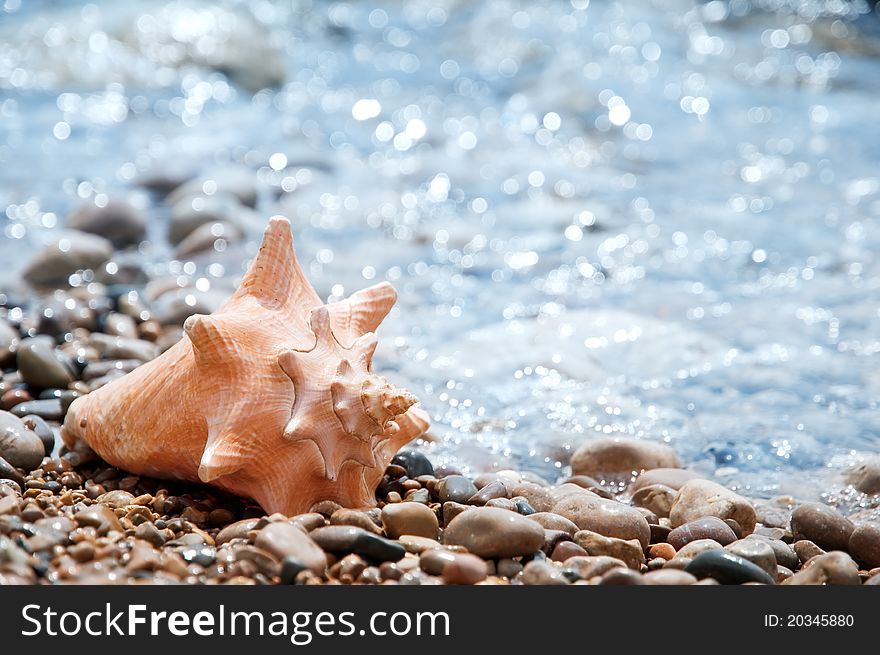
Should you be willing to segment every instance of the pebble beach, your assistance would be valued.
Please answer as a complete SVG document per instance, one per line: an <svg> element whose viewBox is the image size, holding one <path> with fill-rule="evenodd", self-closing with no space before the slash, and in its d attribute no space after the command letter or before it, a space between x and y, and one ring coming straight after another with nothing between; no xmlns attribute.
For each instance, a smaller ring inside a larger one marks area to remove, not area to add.
<svg viewBox="0 0 880 655"><path fill-rule="evenodd" d="M876 84L880 77L880 20L872 3L676 2L599 1L455 3L259 3L26 3L0 2L0 423L0 584L880 585L880 442L877 418L878 217ZM322 300L333 303L372 283L391 282L400 298L378 335L375 369L416 394L433 427L394 457L375 492L375 507L343 507L329 498L297 516L269 514L252 501L197 484L135 475L106 463L86 448L66 449L59 433L71 403L157 358L180 340L187 317L216 311L239 284L270 215L289 216L299 259Z"/></svg>

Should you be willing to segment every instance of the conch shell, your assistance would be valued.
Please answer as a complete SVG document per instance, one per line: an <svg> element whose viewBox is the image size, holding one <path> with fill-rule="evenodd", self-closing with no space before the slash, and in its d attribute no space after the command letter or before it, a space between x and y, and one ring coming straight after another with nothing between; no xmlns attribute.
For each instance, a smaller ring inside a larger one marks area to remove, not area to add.
<svg viewBox="0 0 880 655"><path fill-rule="evenodd" d="M295 258L289 220L273 216L265 232L261 248L235 293L220 310L210 315L193 315L184 322L185 336L165 353L117 380L73 402L61 430L64 443L73 449L82 441L112 465L138 474L203 482L257 501L266 512L291 515L307 511L315 502L329 499L349 507L375 505L374 492L390 459L401 446L423 433L429 427L426 414L413 406L417 399L371 372L371 360L378 341L373 332L392 308L397 293L387 282L359 291L341 302L323 305Z"/></svg>

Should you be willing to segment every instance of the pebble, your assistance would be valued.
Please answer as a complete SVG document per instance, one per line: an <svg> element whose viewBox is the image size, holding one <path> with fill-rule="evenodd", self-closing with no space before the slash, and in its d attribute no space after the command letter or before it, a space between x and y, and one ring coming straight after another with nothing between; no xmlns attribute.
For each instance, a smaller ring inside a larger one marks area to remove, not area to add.
<svg viewBox="0 0 880 655"><path fill-rule="evenodd" d="M469 552L484 558L514 557L531 554L540 549L544 542L544 529L537 523L531 519L503 509L482 507L461 513L448 523L443 535L443 544L464 546Z"/></svg>
<svg viewBox="0 0 880 655"><path fill-rule="evenodd" d="M114 490L101 495L97 498L98 502L102 503L113 509L125 507L132 504L135 498L134 495L129 492L122 490Z"/></svg>
<svg viewBox="0 0 880 655"><path fill-rule="evenodd" d="M236 538L245 538L248 532L256 528L260 519L245 519L237 521L226 526L217 534L215 541L218 546L227 543Z"/></svg>
<svg viewBox="0 0 880 655"><path fill-rule="evenodd" d="M413 535L402 535L396 540L405 548L408 553L419 554L427 550L435 549L444 547L437 540Z"/></svg>
<svg viewBox="0 0 880 655"><path fill-rule="evenodd" d="M293 523L299 525L304 528L309 532L319 527L324 527L326 524L326 520L324 516L316 512L311 512L294 516L289 520Z"/></svg>
<svg viewBox="0 0 880 655"><path fill-rule="evenodd" d="M200 253L213 251L219 246L218 241L226 245L241 241L244 235L240 227L228 221L220 220L200 224L178 243L174 251L175 258L180 259L191 257Z"/></svg>
<svg viewBox="0 0 880 655"><path fill-rule="evenodd" d="M442 547L438 549L428 549L421 552L418 562L421 570L430 575L441 575L444 569L455 558L455 553Z"/></svg>
<svg viewBox="0 0 880 655"><path fill-rule="evenodd" d="M405 470L408 477L413 479L423 475L435 476L434 467L426 456L418 451L410 449L400 450L392 459L390 464L400 466Z"/></svg>
<svg viewBox="0 0 880 655"><path fill-rule="evenodd" d="M725 550L719 549L704 552L696 556L685 568L685 572L689 573L700 579L710 577L722 584L743 584L749 582L756 582L769 585L775 585L775 578L754 563Z"/></svg>
<svg viewBox="0 0 880 655"><path fill-rule="evenodd" d="M89 344L97 350L103 359L125 360L132 359L147 362L157 357L160 353L159 347L155 344L145 340L122 337L99 333L92 333L89 339Z"/></svg>
<svg viewBox="0 0 880 655"><path fill-rule="evenodd" d="M103 237L74 230L70 230L51 244L38 251L29 261L24 270L23 278L36 287L68 287L70 276L80 270L96 269L109 260L113 254L113 247L111 242Z"/></svg>
<svg viewBox="0 0 880 655"><path fill-rule="evenodd" d="M55 435L52 429L43 418L36 415L26 415L21 419L26 428L36 434L43 444L45 454L50 456L53 451L55 446Z"/></svg>
<svg viewBox="0 0 880 655"><path fill-rule="evenodd" d="M381 512L381 520L387 534L391 539L396 539L402 535L412 535L436 539L439 531L439 524L435 512L425 505L417 502L403 502L395 504L386 505Z"/></svg>
<svg viewBox="0 0 880 655"><path fill-rule="evenodd" d="M795 508L791 516L791 530L794 540L808 539L826 551L837 550L846 550L855 525L833 508L820 503L805 503Z"/></svg>
<svg viewBox="0 0 880 655"><path fill-rule="evenodd" d="M113 336L118 336L131 339L138 339L138 334L137 325L135 321L131 316L117 312L109 312L104 321L104 327L103 332Z"/></svg>
<svg viewBox="0 0 880 655"><path fill-rule="evenodd" d="M51 338L41 336L23 340L17 349L16 364L23 379L30 387L38 389L55 388L65 388L76 379L75 375L76 370L71 359L66 355L57 350Z"/></svg>
<svg viewBox="0 0 880 655"><path fill-rule="evenodd" d="M685 569L695 557L705 552L712 550L719 550L723 548L719 543L709 539L701 539L689 543L679 550L674 557L665 564L663 568Z"/></svg>
<svg viewBox="0 0 880 655"><path fill-rule="evenodd" d="M104 505L96 504L83 509L76 513L73 517L77 524L81 526L96 528L99 535L103 535L113 531L122 532L123 528L115 514L110 508Z"/></svg>
<svg viewBox="0 0 880 655"><path fill-rule="evenodd" d="M304 563L293 557L287 557L282 560L279 575L279 583L283 585L295 584L298 575L303 571L309 569Z"/></svg>
<svg viewBox="0 0 880 655"><path fill-rule="evenodd" d="M671 530L667 538L668 543L678 550L691 541L702 539L711 539L723 546L736 542L737 537L731 527L722 520L713 516L707 516L684 524Z"/></svg>
<svg viewBox="0 0 880 655"><path fill-rule="evenodd" d="M581 530L574 535L575 543L586 551L587 555L598 556L604 555L617 558L624 562L631 569L639 570L645 562L644 549L637 539L626 540L608 537L588 530Z"/></svg>
<svg viewBox="0 0 880 655"><path fill-rule="evenodd" d="M24 488L26 483L25 479L4 457L0 456L0 480L9 480L17 484L20 488Z"/></svg>
<svg viewBox="0 0 880 655"><path fill-rule="evenodd" d="M80 231L99 235L109 240L116 246L136 245L146 237L146 217L143 212L126 201L118 199L112 199L100 208L91 201L83 204L67 217L67 226Z"/></svg>
<svg viewBox="0 0 880 655"><path fill-rule="evenodd" d="M771 578L776 579L778 571L778 565L774 550L769 544L755 539L746 538L746 539L739 540L725 546L725 550L753 563L766 572Z"/></svg>
<svg viewBox="0 0 880 655"><path fill-rule="evenodd" d="M800 563L805 563L814 557L820 555L824 555L826 551L821 548L811 541L807 540L799 540L794 543L792 547Z"/></svg>
<svg viewBox="0 0 880 655"><path fill-rule="evenodd" d="M440 480L435 487L437 496L442 504L450 501L465 504L475 494L477 493L477 489L471 480L461 475L448 475Z"/></svg>
<svg viewBox="0 0 880 655"><path fill-rule="evenodd" d="M524 498L536 513L550 512L554 503L552 496L548 490L540 485L532 482L519 482L512 487L510 494L511 498L520 497Z"/></svg>
<svg viewBox="0 0 880 655"><path fill-rule="evenodd" d="M658 543L650 546L648 550L650 558L660 558L669 561L676 555L676 549L668 543Z"/></svg>
<svg viewBox="0 0 880 655"><path fill-rule="evenodd" d="M12 413L17 416L22 417L32 414L48 421L59 421L63 418L61 398L52 398L50 399L34 400L21 403L12 408Z"/></svg>
<svg viewBox="0 0 880 655"><path fill-rule="evenodd" d="M496 571L498 575L511 579L517 576L523 569L522 563L512 558L500 558L496 564Z"/></svg>
<svg viewBox="0 0 880 655"><path fill-rule="evenodd" d="M463 512L471 509L473 507L452 501L443 502L442 509L442 514L444 522L447 525L457 516Z"/></svg>
<svg viewBox="0 0 880 655"><path fill-rule="evenodd" d="M650 536L650 528L648 522L637 510L622 503L584 494L566 496L555 504L553 511L570 520L582 530L590 530L604 536L627 540L637 539L643 548L648 547Z"/></svg>
<svg viewBox="0 0 880 655"><path fill-rule="evenodd" d="M406 553L405 548L401 545L358 527L337 525L318 528L308 534L323 550L335 553L355 553L371 560L381 561L397 561L403 558Z"/></svg>
<svg viewBox="0 0 880 655"><path fill-rule="evenodd" d="M579 556L585 556L590 554L585 549L574 542L565 540L557 543L550 553L550 558L552 561L563 562L572 557Z"/></svg>
<svg viewBox="0 0 880 655"><path fill-rule="evenodd" d="M838 551L834 551L817 556L811 559L809 565L785 580L783 584L790 585L858 585L862 582L859 577L857 564L846 553Z"/></svg>
<svg viewBox="0 0 880 655"><path fill-rule="evenodd" d="M378 535L382 534L382 529L372 520L370 516L363 512L346 508L340 508L334 512L330 517L330 525L349 525L359 527L367 531Z"/></svg>
<svg viewBox="0 0 880 655"><path fill-rule="evenodd" d="M264 527L258 534L254 543L258 547L272 554L280 561L286 558L292 558L300 562L307 568L317 575L323 575L327 566L326 554L303 529L285 522L274 522Z"/></svg>
<svg viewBox="0 0 880 655"><path fill-rule="evenodd" d="M650 585L667 586L675 586L695 584L698 580L696 576L683 570L669 569L665 568L647 572L644 576L644 584Z"/></svg>
<svg viewBox="0 0 880 655"><path fill-rule="evenodd" d="M138 525L135 531L135 536L151 544L155 547L161 547L166 541L165 537L159 529L152 522L146 521Z"/></svg>
<svg viewBox="0 0 880 655"><path fill-rule="evenodd" d="M667 445L654 442L624 438L609 438L591 441L579 447L572 456L571 465L573 475L600 476L604 474L619 475L628 475L633 472L661 468L679 468L681 463L676 452Z"/></svg>
<svg viewBox="0 0 880 655"><path fill-rule="evenodd" d="M799 567L799 558L790 545L778 539L754 533L745 538L748 540L756 540L767 544L772 548L777 564L793 570Z"/></svg>
<svg viewBox="0 0 880 655"><path fill-rule="evenodd" d="M876 494L880 494L880 456L873 456L852 467L846 474L846 482L852 485L860 492L871 495Z"/></svg>
<svg viewBox="0 0 880 655"><path fill-rule="evenodd" d="M561 569L546 562L534 560L525 565L519 579L525 585L563 585L570 584L568 580L563 574Z"/></svg>
<svg viewBox="0 0 880 655"><path fill-rule="evenodd" d="M10 365L15 359L17 349L21 340L21 336L17 329L4 320L0 319L0 367L4 368Z"/></svg>
<svg viewBox="0 0 880 655"><path fill-rule="evenodd" d="M43 443L37 434L27 428L23 421L11 413L0 410L0 456L9 464L15 467L30 471L39 467L45 454Z"/></svg>
<svg viewBox="0 0 880 655"><path fill-rule="evenodd" d="M756 523L756 513L749 500L719 484L708 480L695 479L685 483L679 490L676 496L669 515L671 527L675 528L697 519L709 516L714 516L722 519L734 519L742 528L743 536L750 534L754 531Z"/></svg>
<svg viewBox="0 0 880 655"><path fill-rule="evenodd" d="M609 570L616 568L627 568L624 562L616 558L608 556L577 556L567 559L564 565L564 570L570 571L576 574L580 578L588 580L591 578L602 575Z"/></svg>
<svg viewBox="0 0 880 655"><path fill-rule="evenodd" d="M686 483L691 480L700 478L700 475L692 471L679 468L662 468L662 467L644 471L627 487L627 491L632 494L647 486L655 485L662 485L677 491Z"/></svg>
<svg viewBox="0 0 880 655"><path fill-rule="evenodd" d="M618 567L606 572L597 583L601 586L628 586L641 585L645 584L643 575L638 572L631 569Z"/></svg>
<svg viewBox="0 0 880 655"><path fill-rule="evenodd" d="M486 505L490 500L499 499L508 499L509 495L507 486L501 480L494 480L481 488L467 500L467 504L481 506Z"/></svg>
<svg viewBox="0 0 880 655"><path fill-rule="evenodd" d="M9 411L19 404L29 401L33 399L30 393L24 389L17 388L15 389L11 389L3 393L2 397L0 397L0 410Z"/></svg>
<svg viewBox="0 0 880 655"><path fill-rule="evenodd" d="M487 569L486 562L480 558L472 554L466 553L455 553L450 561L446 563L442 571L442 577L445 583L459 585L471 585L485 580L487 576Z"/></svg>
<svg viewBox="0 0 880 655"><path fill-rule="evenodd" d="M556 530L565 532L573 537L579 529L577 525L568 519L552 512L538 512L534 514L528 515L528 519L534 521L547 530Z"/></svg>
<svg viewBox="0 0 880 655"><path fill-rule="evenodd" d="M880 523L871 522L857 524L850 537L847 549L851 556L866 569L880 567Z"/></svg>
<svg viewBox="0 0 880 655"><path fill-rule="evenodd" d="M632 495L632 502L635 506L647 509L655 514L659 517L668 518L673 503L675 498L676 492L673 488L659 484L643 486Z"/></svg>

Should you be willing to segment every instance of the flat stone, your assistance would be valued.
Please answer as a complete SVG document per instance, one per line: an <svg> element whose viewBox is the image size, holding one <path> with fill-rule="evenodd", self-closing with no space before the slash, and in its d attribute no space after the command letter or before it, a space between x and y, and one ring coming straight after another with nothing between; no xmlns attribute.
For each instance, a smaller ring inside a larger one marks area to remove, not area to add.
<svg viewBox="0 0 880 655"><path fill-rule="evenodd" d="M880 494L880 456L873 456L868 458L864 461L853 466L846 474L846 482L852 485L860 492L871 495L876 494Z"/></svg>
<svg viewBox="0 0 880 655"><path fill-rule="evenodd" d="M50 398L52 399L34 400L21 403L12 408L11 413L19 417L24 417L32 414L48 421L56 421L60 422L63 417L62 404L60 398Z"/></svg>
<svg viewBox="0 0 880 655"><path fill-rule="evenodd" d="M855 525L833 508L820 503L805 503L795 508L791 516L791 530L794 540L806 539L811 541L826 551L837 550L846 550Z"/></svg>
<svg viewBox="0 0 880 655"><path fill-rule="evenodd" d="M315 574L320 576L325 573L327 562L325 553L303 529L286 522L274 522L266 526L258 532L255 542L256 546L272 554L281 562L286 558L292 558L302 563Z"/></svg>
<svg viewBox="0 0 880 655"><path fill-rule="evenodd" d="M574 535L575 543L586 551L587 555L598 556L604 555L617 558L624 562L631 569L639 570L645 562L643 547L637 539L627 540L606 537L600 534L586 530L581 530Z"/></svg>
<svg viewBox="0 0 880 655"><path fill-rule="evenodd" d="M121 524L113 511L105 505L95 504L83 509L76 513L73 517L77 524L81 526L96 528L99 535L105 535L109 532L116 531L122 533L123 529Z"/></svg>
<svg viewBox="0 0 880 655"><path fill-rule="evenodd" d="M537 523L531 519L503 509L483 507L464 512L455 517L447 526L443 536L443 544L464 546L470 552L484 558L514 557L531 554L540 549L544 541L544 529Z"/></svg>
<svg viewBox="0 0 880 655"><path fill-rule="evenodd" d="M406 553L405 548L401 545L358 527L337 525L318 528L308 534L323 550L335 553L356 553L370 560L381 561L397 561L403 558Z"/></svg>
<svg viewBox="0 0 880 655"><path fill-rule="evenodd" d="M644 574L644 584L650 585L667 586L675 586L695 584L698 580L694 575L682 570L662 568L654 571L650 571Z"/></svg>
<svg viewBox="0 0 880 655"><path fill-rule="evenodd" d="M603 575L606 572L614 568L628 568L624 562L619 559L608 556L576 556L566 560L564 564L564 569L572 572L582 579L588 580L594 577Z"/></svg>
<svg viewBox="0 0 880 655"><path fill-rule="evenodd" d="M401 502L403 503L388 504L382 509L381 519L388 537L395 539L404 534L413 535L436 539L439 531L439 524L436 514L428 506L415 502Z"/></svg>
<svg viewBox="0 0 880 655"><path fill-rule="evenodd" d="M701 539L711 539L724 546L736 541L737 537L733 530L722 520L713 516L708 516L689 522L674 529L668 534L667 541L677 550L681 549L687 543Z"/></svg>
<svg viewBox="0 0 880 655"><path fill-rule="evenodd" d="M598 533L604 536L627 540L637 539L643 548L647 547L650 539L650 528L648 522L639 511L620 502L582 494L565 496L555 504L553 512L570 520L582 530L587 530Z"/></svg>
<svg viewBox="0 0 880 655"><path fill-rule="evenodd" d="M55 348L54 341L50 338L40 336L23 340L18 346L16 358L16 364L23 379L30 387L38 389L57 388L65 388L76 379L76 370L70 358Z"/></svg>
<svg viewBox="0 0 880 655"><path fill-rule="evenodd" d="M679 468L681 463L675 451L667 445L654 442L625 438L603 438L586 443L577 449L571 459L572 474L577 475L600 476L604 474L617 475L628 475L634 472L659 468Z"/></svg>
<svg viewBox="0 0 880 655"><path fill-rule="evenodd" d="M244 519L230 524L224 527L217 535L214 542L219 546L227 543L233 539L246 537L248 532L256 528L260 519L252 518L254 519Z"/></svg>
<svg viewBox="0 0 880 655"><path fill-rule="evenodd" d="M638 507L644 508L654 513L657 517L667 518L670 511L676 495L676 490L664 485L656 484L645 486L637 490L632 496L632 503Z"/></svg>
<svg viewBox="0 0 880 655"><path fill-rule="evenodd" d="M742 528L744 537L754 531L756 523L756 513L749 500L721 485L708 480L695 479L685 483L678 491L669 515L671 527L675 528L694 520L713 515L721 519L734 519Z"/></svg>
<svg viewBox="0 0 880 655"><path fill-rule="evenodd" d="M722 584L743 584L749 582L756 582L769 585L775 585L775 578L754 563L727 551L722 550L709 550L698 555L685 567L685 572L690 573L699 579L710 577Z"/></svg>
<svg viewBox="0 0 880 655"><path fill-rule="evenodd" d="M627 487L627 491L632 494L647 486L656 485L661 485L677 491L686 483L691 480L700 478L700 476L695 472L679 468L653 468L655 469L645 470Z"/></svg>
<svg viewBox="0 0 880 655"><path fill-rule="evenodd" d="M465 585L473 585L487 578L487 569L486 562L477 556L467 553L455 553L450 561L444 567L442 573L442 578L446 584Z"/></svg>
<svg viewBox="0 0 880 655"><path fill-rule="evenodd" d="M49 287L68 286L70 276L80 270L94 270L109 260L113 254L113 248L111 242L99 236L74 230L69 230L55 241L37 252L30 260L24 269L23 276L30 284L39 287Z"/></svg>
<svg viewBox="0 0 880 655"><path fill-rule="evenodd" d="M719 543L709 539L702 539L688 543L679 550L674 557L665 564L663 568L684 569L699 555L710 550L719 550L723 548Z"/></svg>

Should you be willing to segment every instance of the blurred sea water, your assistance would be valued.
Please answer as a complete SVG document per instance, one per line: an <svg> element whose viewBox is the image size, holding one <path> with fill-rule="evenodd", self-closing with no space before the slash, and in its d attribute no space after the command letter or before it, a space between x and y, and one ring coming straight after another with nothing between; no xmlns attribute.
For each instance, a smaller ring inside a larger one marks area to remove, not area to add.
<svg viewBox="0 0 880 655"><path fill-rule="evenodd" d="M653 0L334 2L64 2L7 0L0 2L0 262L0 287L21 291L19 274L31 253L63 229L65 216L83 201L124 196L146 208L151 218L147 240L134 255L152 277L183 275L222 292L240 274L265 217L279 212L292 218L299 256L322 297L337 298L385 278L401 292L398 307L383 327L377 368L414 390L434 419L431 459L476 469L522 467L552 478L561 473L573 447L593 437L623 435L670 442L690 466L755 496L840 490L840 469L880 446L878 351L880 347L880 120L880 22L872 3L835 1ZM260 191L247 249L193 262L174 261L167 239L167 209L136 184L148 174L186 175L234 165L250 171Z"/></svg>

